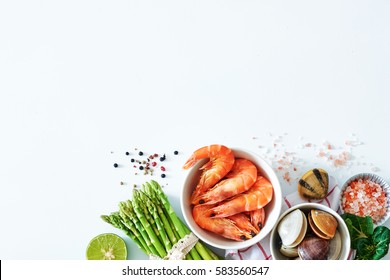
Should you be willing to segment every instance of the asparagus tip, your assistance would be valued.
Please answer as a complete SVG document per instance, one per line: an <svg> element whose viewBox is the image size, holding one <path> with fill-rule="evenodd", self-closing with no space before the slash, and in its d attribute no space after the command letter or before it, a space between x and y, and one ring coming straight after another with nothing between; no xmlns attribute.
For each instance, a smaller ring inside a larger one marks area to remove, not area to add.
<svg viewBox="0 0 390 280"><path fill-rule="evenodd" d="M109 217L106 215L102 215L100 216L102 220L110 224L111 224Z"/></svg>

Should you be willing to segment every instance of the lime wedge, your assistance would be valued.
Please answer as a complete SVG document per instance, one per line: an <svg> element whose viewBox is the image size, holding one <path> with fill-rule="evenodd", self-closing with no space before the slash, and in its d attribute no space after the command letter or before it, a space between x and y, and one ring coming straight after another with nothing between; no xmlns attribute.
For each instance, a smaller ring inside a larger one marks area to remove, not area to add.
<svg viewBox="0 0 390 280"><path fill-rule="evenodd" d="M117 235L112 233L105 233L97 236L93 238L87 246L86 255L87 260L127 260L127 250L126 245L123 239Z"/></svg>

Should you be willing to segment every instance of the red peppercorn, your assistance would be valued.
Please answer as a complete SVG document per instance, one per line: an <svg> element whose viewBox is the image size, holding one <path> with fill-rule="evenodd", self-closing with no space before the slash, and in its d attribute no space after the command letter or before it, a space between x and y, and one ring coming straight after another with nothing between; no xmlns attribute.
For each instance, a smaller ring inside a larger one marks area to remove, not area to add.
<svg viewBox="0 0 390 280"><path fill-rule="evenodd" d="M154 167L158 164L156 162L152 162L152 166Z"/></svg>
<svg viewBox="0 0 390 280"><path fill-rule="evenodd" d="M163 171L167 171L166 170L164 166L162 166L159 168Z"/></svg>

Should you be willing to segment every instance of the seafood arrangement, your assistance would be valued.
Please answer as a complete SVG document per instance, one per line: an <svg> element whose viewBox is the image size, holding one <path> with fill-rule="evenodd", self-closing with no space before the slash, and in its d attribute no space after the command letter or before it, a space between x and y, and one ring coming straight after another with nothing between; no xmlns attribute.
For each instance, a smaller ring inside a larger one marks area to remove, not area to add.
<svg viewBox="0 0 390 280"><path fill-rule="evenodd" d="M310 202L297 205L286 212L279 220L271 235L271 245L273 256L277 259L324 260L332 260L352 258L357 259L381 259L388 251L390 239L390 230L383 226L374 227L374 224L379 225L387 219L389 212L388 204L389 200L389 185L381 178L374 174L366 173L358 174L350 178L344 185L340 194L340 209L344 212L341 216L333 210L321 204L313 203L309 201L324 201L328 199L329 175L324 169L315 168L305 172L298 182L297 189L300 197Z"/></svg>
<svg viewBox="0 0 390 280"><path fill-rule="evenodd" d="M341 236L338 230L338 221L333 215L325 211L313 208L311 209L300 209L298 208L287 214L283 217L277 226L277 231L280 238L280 246L279 250L281 254L291 259L312 260L334 260L338 259L341 251Z"/></svg>
<svg viewBox="0 0 390 280"><path fill-rule="evenodd" d="M214 247L226 249L235 249L246 248L266 233L270 226L272 230L270 244L271 256L275 259L326 260L350 259L354 243L353 236L360 236L359 233L352 234L351 222L347 225L345 219L352 216L341 216L329 206L331 197L340 197L334 186L330 187L330 176L326 170L316 167L304 172L296 184L299 197L307 202L292 207L280 217L277 202L281 203L280 187L271 170L253 155L221 145L209 145L196 150L185 163L183 168L188 169L197 165L189 174L186 180L182 198L182 207L186 220L191 226L194 232ZM347 181L341 192L340 209L345 211L349 207L342 204L343 199L346 203L361 202L353 214L359 214L357 210L367 211L377 225L384 222L389 215L389 186L376 178L376 185L370 182L373 177ZM358 259L378 259L387 253L387 247L380 256L368 254L369 245L363 250L357 250ZM379 232L383 238L377 244L373 241L364 245L375 244L380 247L385 239L383 227L378 227L376 232L370 232L366 237L377 240ZM377 187L372 191L367 193L368 187ZM360 191L366 191L365 195L361 195Z"/></svg>
<svg viewBox="0 0 390 280"><path fill-rule="evenodd" d="M200 167L201 174L192 192L188 203L192 205L192 215L197 225L201 228L231 240L242 241L250 239L260 232L263 227L266 220L266 214L264 207L272 200L274 192L273 186L269 180L263 176L255 164L248 159L235 157L233 151L228 147L221 145L211 145L200 148L193 153L183 166L184 170L192 167L200 160L209 160Z"/></svg>

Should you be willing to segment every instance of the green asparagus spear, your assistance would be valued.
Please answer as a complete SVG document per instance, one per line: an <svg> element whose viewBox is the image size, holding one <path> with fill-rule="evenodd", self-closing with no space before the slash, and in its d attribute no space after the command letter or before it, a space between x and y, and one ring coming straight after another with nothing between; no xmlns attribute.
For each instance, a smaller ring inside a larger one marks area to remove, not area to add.
<svg viewBox="0 0 390 280"><path fill-rule="evenodd" d="M176 244L180 238L180 237L174 229L173 225L167 216L164 212L163 207L160 201L153 190L148 182L143 185L143 190L153 202L157 209L159 215L162 221L163 221L164 227L169 238L171 242L171 244Z"/></svg>
<svg viewBox="0 0 390 280"><path fill-rule="evenodd" d="M121 221L125 227L126 227L132 231L139 241L144 249L145 249L145 253L149 255L151 252L142 235L137 229L135 225L131 219L126 215L122 209L125 206L122 206L123 202L122 202L118 205L120 205L120 209L119 214L122 220Z"/></svg>
<svg viewBox="0 0 390 280"><path fill-rule="evenodd" d="M112 214L109 216L105 215L101 215L102 220L123 231L126 235L130 237L143 252L147 253L147 251L143 245L137 237L128 229L122 224L119 217L113 216Z"/></svg>
<svg viewBox="0 0 390 280"><path fill-rule="evenodd" d="M167 213L173 223L175 228L179 234L181 238L185 237L189 232L188 228L184 226L179 218L174 211L166 195L163 191L160 185L155 181L151 179L151 186L157 194ZM202 259L211 260L213 259L199 242L197 242L194 248L191 249L190 253L194 260L198 260Z"/></svg>
<svg viewBox="0 0 390 280"><path fill-rule="evenodd" d="M164 244L163 238L164 237L160 236L160 232L157 227L156 222L151 215L151 214L148 210L146 205L141 196L141 194L142 192L138 190L134 190L133 193L133 201L135 201L136 200L146 219L149 223L155 234L158 238L161 244Z"/></svg>
<svg viewBox="0 0 390 280"><path fill-rule="evenodd" d="M202 248L201 249L202 252L204 247L204 249L210 256L213 260L219 260L222 258L216 254L209 248L200 241L198 241L198 242ZM183 227L187 233L188 235L190 232L190 231L185 224L181 221L183 226ZM206 256L208 259L207 253Z"/></svg>
<svg viewBox="0 0 390 280"><path fill-rule="evenodd" d="M157 204L157 208L159 215L162 219L164 223L164 225L169 236L172 244L176 244L181 238L178 232L175 228L174 224L170 218L169 215L161 201L157 193L153 187L152 188L151 183L147 182L143 185L143 191L148 194L148 195L153 201L156 206ZM193 260L193 258L191 254L187 254L185 258L188 260ZM195 253L194 255L196 259L199 259L199 254Z"/></svg>
<svg viewBox="0 0 390 280"><path fill-rule="evenodd" d="M151 253L157 256L159 255L156 249L152 243L148 234L140 221L137 216L135 212L131 201L127 199L127 201L121 203L120 206L120 210L130 218L136 227L136 228L140 233L145 241L145 242Z"/></svg>
<svg viewBox="0 0 390 280"><path fill-rule="evenodd" d="M146 218L138 200L139 199L134 199L132 200L133 208L134 210L143 227L144 227L152 243L156 249L160 258L164 258L166 256L167 252L166 252L164 247L161 243L158 237L155 233L152 227Z"/></svg>
<svg viewBox="0 0 390 280"><path fill-rule="evenodd" d="M156 207L150 199L145 193L141 192L139 192L140 197L142 200L146 205L148 210L151 214L154 220L162 240L163 244L164 245L167 252L172 248L172 245L169 239L162 222L158 214Z"/></svg>

